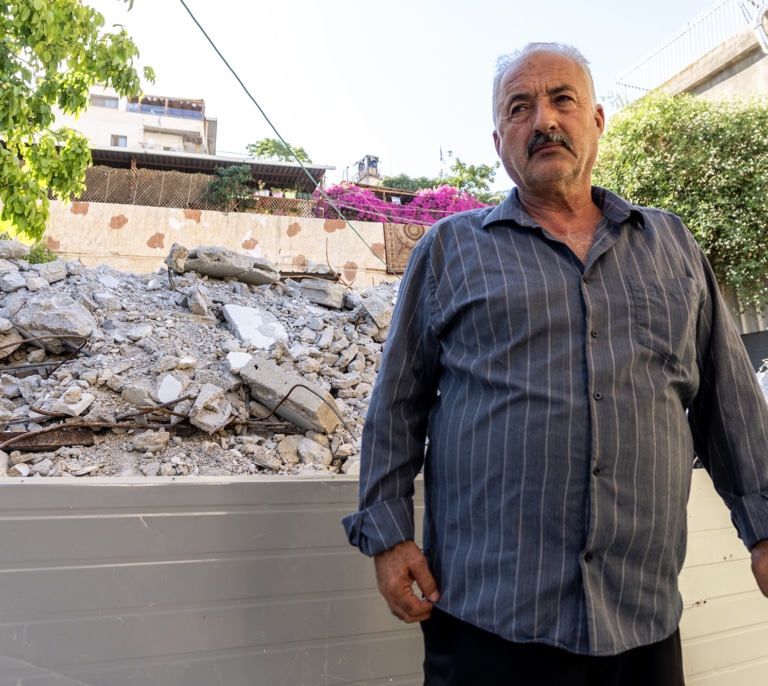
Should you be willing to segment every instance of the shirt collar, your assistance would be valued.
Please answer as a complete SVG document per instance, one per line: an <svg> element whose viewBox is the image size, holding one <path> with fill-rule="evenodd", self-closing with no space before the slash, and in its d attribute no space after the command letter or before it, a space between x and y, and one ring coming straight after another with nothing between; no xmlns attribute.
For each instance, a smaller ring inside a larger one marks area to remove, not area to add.
<svg viewBox="0 0 768 686"><path fill-rule="evenodd" d="M592 195L595 202L602 210L605 217L614 222L620 224L631 218L635 220L635 225L639 228L645 228L644 216L638 207L631 204L617 195L601 187L592 186ZM525 211L519 201L517 188L513 188L503 202L490 211L483 222L483 228L497 222L507 222L511 221L521 226L531 227L538 226Z"/></svg>

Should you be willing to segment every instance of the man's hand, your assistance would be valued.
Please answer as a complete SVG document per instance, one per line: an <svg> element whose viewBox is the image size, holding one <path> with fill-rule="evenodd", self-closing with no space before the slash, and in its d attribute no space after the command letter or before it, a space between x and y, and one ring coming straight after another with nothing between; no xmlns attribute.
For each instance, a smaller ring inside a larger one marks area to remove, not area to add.
<svg viewBox="0 0 768 686"><path fill-rule="evenodd" d="M410 623L423 621L429 618L433 605L439 598L439 593L434 579L428 567L425 556L413 541L405 541L374 557L378 587L394 615L406 622ZM425 598L418 598L411 587L415 581Z"/></svg>
<svg viewBox="0 0 768 686"><path fill-rule="evenodd" d="M755 545L751 550L752 570L760 589L764 596L768 597L768 540L762 540Z"/></svg>

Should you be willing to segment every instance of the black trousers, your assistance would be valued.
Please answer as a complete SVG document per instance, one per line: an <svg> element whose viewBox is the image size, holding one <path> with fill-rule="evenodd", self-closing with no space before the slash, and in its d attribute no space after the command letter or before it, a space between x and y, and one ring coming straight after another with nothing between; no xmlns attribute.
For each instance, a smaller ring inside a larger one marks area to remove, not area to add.
<svg viewBox="0 0 768 686"><path fill-rule="evenodd" d="M425 686L684 686L679 630L663 641L609 657L577 655L555 647L532 643L513 643L455 618L433 607L431 618L422 623L425 645Z"/></svg>

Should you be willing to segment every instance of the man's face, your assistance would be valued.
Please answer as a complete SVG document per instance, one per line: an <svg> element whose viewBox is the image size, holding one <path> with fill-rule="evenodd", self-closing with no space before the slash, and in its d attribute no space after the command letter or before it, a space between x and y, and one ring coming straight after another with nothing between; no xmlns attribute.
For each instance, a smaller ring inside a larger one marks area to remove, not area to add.
<svg viewBox="0 0 768 686"><path fill-rule="evenodd" d="M541 53L520 60L509 69L502 79L498 102L497 127L493 134L496 150L507 172L520 189L535 194L542 194L574 184L591 183L591 171L597 155L598 141L604 127L604 115L602 107L593 103L587 76L577 64L558 54Z"/></svg>

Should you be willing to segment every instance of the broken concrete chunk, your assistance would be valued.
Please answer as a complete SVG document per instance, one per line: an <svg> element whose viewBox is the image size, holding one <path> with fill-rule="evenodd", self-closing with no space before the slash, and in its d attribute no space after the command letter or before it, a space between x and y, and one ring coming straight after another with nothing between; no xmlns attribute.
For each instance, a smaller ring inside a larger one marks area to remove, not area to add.
<svg viewBox="0 0 768 686"><path fill-rule="evenodd" d="M299 463L298 446L303 437L295 435L288 435L279 444L278 442L277 450L283 462L289 467L293 467Z"/></svg>
<svg viewBox="0 0 768 686"><path fill-rule="evenodd" d="M43 278L39 276L33 275L28 275L26 278L26 288L31 292L35 292L49 285L50 283Z"/></svg>
<svg viewBox="0 0 768 686"><path fill-rule="evenodd" d="M4 259L0 259L0 277L12 272L18 272L19 268L16 264Z"/></svg>
<svg viewBox="0 0 768 686"><path fill-rule="evenodd" d="M187 298L187 305L192 313L201 316L208 316L208 308L205 297L199 288L196 288L191 291Z"/></svg>
<svg viewBox="0 0 768 686"><path fill-rule="evenodd" d="M335 335L335 330L333 326L327 326L321 333L317 338L315 343L316 347L322 350L327 349L333 342Z"/></svg>
<svg viewBox="0 0 768 686"><path fill-rule="evenodd" d="M164 450L170 438L170 434L163 429L156 431L149 430L135 435L132 440L131 445L132 449L136 451L155 453L160 452Z"/></svg>
<svg viewBox="0 0 768 686"><path fill-rule="evenodd" d="M165 263L171 271L179 275L184 273L186 260L189 254L189 250L183 246L175 242L171 247L169 254L165 260Z"/></svg>
<svg viewBox="0 0 768 686"><path fill-rule="evenodd" d="M151 399L148 384L144 383L136 383L125 386L121 392L121 396L122 400L137 407L148 406L152 406L155 404Z"/></svg>
<svg viewBox="0 0 768 686"><path fill-rule="evenodd" d="M38 348L34 348L36 349L31 350L27 356L27 361L31 364L36 364L44 362L47 356L47 354L45 350Z"/></svg>
<svg viewBox="0 0 768 686"><path fill-rule="evenodd" d="M0 394L5 398L10 399L18 397L21 395L17 378L8 374L3 374L0 377Z"/></svg>
<svg viewBox="0 0 768 686"><path fill-rule="evenodd" d="M268 260L241 253L219 246L200 246L190 252L184 264L185 271L193 271L213 278L233 278L244 283L259 285L274 283L279 279L279 272L274 264Z"/></svg>
<svg viewBox="0 0 768 686"><path fill-rule="evenodd" d="M299 441L298 448L298 454L302 462L306 464L312 464L319 465L326 468L330 466L333 459L331 451L326 447L308 438L303 438Z"/></svg>
<svg viewBox="0 0 768 686"><path fill-rule="evenodd" d="M28 246L18 241L10 239L12 240L0 240L0 259L18 259L29 255L30 249Z"/></svg>
<svg viewBox="0 0 768 686"><path fill-rule="evenodd" d="M154 330L151 324L139 324L129 329L125 334L131 341L138 341L153 335Z"/></svg>
<svg viewBox="0 0 768 686"><path fill-rule="evenodd" d="M67 268L65 262L59 259L50 262L41 264L36 266L40 276L46 280L50 284L63 280L67 278Z"/></svg>
<svg viewBox="0 0 768 686"><path fill-rule="evenodd" d="M341 351L339 359L335 366L344 369L357 357L359 350L356 344L352 343L343 350Z"/></svg>
<svg viewBox="0 0 768 686"><path fill-rule="evenodd" d="M317 304L330 308L341 309L344 299L346 288L336 283L322 279L304 279L301 283L301 291L305 298Z"/></svg>
<svg viewBox="0 0 768 686"><path fill-rule="evenodd" d="M360 470L361 462L359 456L355 456L346 460L343 464L341 468L342 473L349 475L349 476L358 475L360 474Z"/></svg>
<svg viewBox="0 0 768 686"><path fill-rule="evenodd" d="M174 375L168 374L164 374L159 377L156 395L161 404L165 404L182 397L185 386L185 383Z"/></svg>
<svg viewBox="0 0 768 686"><path fill-rule="evenodd" d="M371 318L379 329L386 328L390 325L393 312L392 305L376 295L370 295L361 299L361 305Z"/></svg>
<svg viewBox="0 0 768 686"><path fill-rule="evenodd" d="M93 403L95 396L90 393L82 393L80 388L71 388L59 400L55 400L52 404L52 411L62 414L74 417L79 416Z"/></svg>
<svg viewBox="0 0 768 686"><path fill-rule="evenodd" d="M103 311L114 312L122 310L122 302L119 296L110 292L102 291L93 294L92 298Z"/></svg>
<svg viewBox="0 0 768 686"><path fill-rule="evenodd" d="M0 289L5 293L12 293L26 287L27 280L25 276L18 271L9 271L0 278Z"/></svg>
<svg viewBox="0 0 768 686"><path fill-rule="evenodd" d="M229 368L232 373L237 373L253 358L250 354L242 352L229 352L226 358Z"/></svg>
<svg viewBox="0 0 768 686"><path fill-rule="evenodd" d="M271 409L275 408L279 402L288 396L276 411L279 416L306 429L313 429L326 433L331 433L339 423L339 419L334 412L338 410L334 399L328 392L308 382L304 379L283 369L271 361L255 356L240 372L240 376L247 382L253 395L263 404Z"/></svg>
<svg viewBox="0 0 768 686"><path fill-rule="evenodd" d="M223 392L228 392L242 386L242 381L239 377L224 369L217 370L209 369L200 369L195 372L194 380L196 384L200 385L207 384L211 384L220 388Z"/></svg>
<svg viewBox="0 0 768 686"><path fill-rule="evenodd" d="M0 360L6 358L16 351L23 344L24 340L20 333L12 329L6 333L0 333Z"/></svg>
<svg viewBox="0 0 768 686"><path fill-rule="evenodd" d="M287 342L288 338L287 331L274 315L264 310L229 304L223 307L223 314L229 326L230 331L241 341L248 342L255 347L262 350L267 350L275 343L279 341Z"/></svg>
<svg viewBox="0 0 768 686"><path fill-rule="evenodd" d="M99 326L92 314L81 304L76 302L66 294L46 288L30 296L25 306L9 317L25 338L44 336L50 337L41 342L47 350L57 353L65 350L59 339L69 336L89 337ZM72 344L79 344L81 340L74 340Z"/></svg>
<svg viewBox="0 0 768 686"><path fill-rule="evenodd" d="M223 389L213 384L204 384L201 388L197 398L189 414L189 419L191 423L206 432L212 433L224 427L228 422L232 413L232 406L225 398Z"/></svg>

